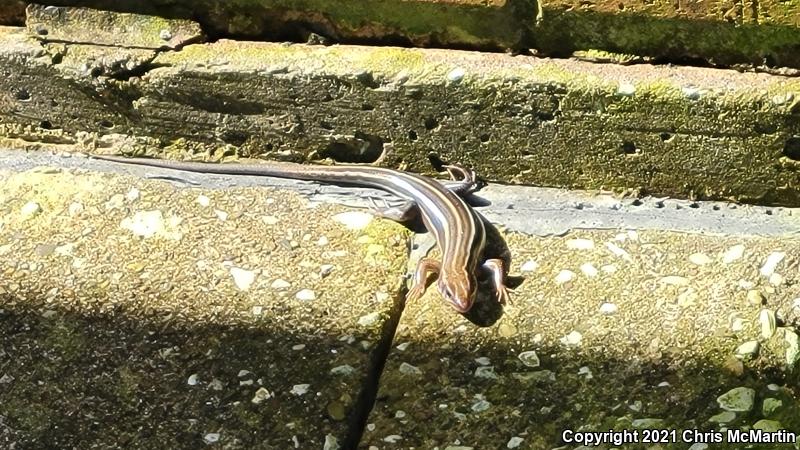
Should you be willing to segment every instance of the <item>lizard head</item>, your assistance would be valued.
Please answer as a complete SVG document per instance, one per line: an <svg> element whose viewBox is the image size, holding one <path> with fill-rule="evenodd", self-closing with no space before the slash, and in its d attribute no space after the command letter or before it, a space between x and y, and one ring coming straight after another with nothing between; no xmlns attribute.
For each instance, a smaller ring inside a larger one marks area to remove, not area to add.
<svg viewBox="0 0 800 450"><path fill-rule="evenodd" d="M447 301L460 313L465 313L470 310L475 300L477 291L477 281L476 276L465 271L447 272L442 271L438 279L438 288Z"/></svg>

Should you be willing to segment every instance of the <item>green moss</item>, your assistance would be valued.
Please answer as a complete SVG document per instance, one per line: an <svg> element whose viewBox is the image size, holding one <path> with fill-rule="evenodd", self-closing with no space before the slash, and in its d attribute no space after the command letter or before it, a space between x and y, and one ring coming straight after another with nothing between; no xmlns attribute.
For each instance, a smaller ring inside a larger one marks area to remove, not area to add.
<svg viewBox="0 0 800 450"><path fill-rule="evenodd" d="M60 355L64 363L68 363L79 358L86 353L86 349L87 341L83 331L75 327L75 325L61 319L58 319L53 325L47 329L47 334L45 338L46 345L53 349L53 351Z"/></svg>
<svg viewBox="0 0 800 450"><path fill-rule="evenodd" d="M321 14L334 23L347 34L368 36L374 34L378 37L385 34L401 33L413 40L424 39L431 35L437 42L461 45L516 47L521 36L519 24L514 27L517 17L511 8L488 8L484 5L472 5L429 2L400 2L392 0L371 1L368 8L358 1L306 0L279 0L270 2L270 8ZM236 5L245 8L262 8L265 2L256 0L242 0Z"/></svg>
<svg viewBox="0 0 800 450"><path fill-rule="evenodd" d="M645 56L664 57L677 60L685 58L702 58L718 64L728 64L747 63L760 65L766 62L771 65L800 67L800 55L796 50L800 42L800 35L795 27L769 24L748 24L734 25L723 21L658 17L648 14L636 13L632 14L576 11L568 11L545 7L545 19L534 31L535 36L532 45L548 53L567 55L577 50L601 49L607 51Z"/></svg>
<svg viewBox="0 0 800 450"><path fill-rule="evenodd" d="M116 384L116 396L121 402L126 404L129 406L135 406L137 402L138 393L140 389L140 384L142 380L142 376L136 371L126 366L122 366L117 372L118 380Z"/></svg>

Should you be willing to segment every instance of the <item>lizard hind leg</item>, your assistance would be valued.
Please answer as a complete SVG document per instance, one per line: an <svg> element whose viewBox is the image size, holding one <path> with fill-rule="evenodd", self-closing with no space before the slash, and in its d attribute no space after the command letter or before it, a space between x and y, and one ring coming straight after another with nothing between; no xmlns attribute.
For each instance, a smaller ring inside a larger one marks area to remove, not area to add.
<svg viewBox="0 0 800 450"><path fill-rule="evenodd" d="M451 181L444 184L452 191L458 195L463 197L480 190L487 185L485 181L479 178L474 170L458 164L446 164L441 167L446 170L450 176Z"/></svg>
<svg viewBox="0 0 800 450"><path fill-rule="evenodd" d="M379 205L377 200L373 197L368 197L373 208L370 209L371 213L379 217L402 223L410 223L418 219L419 215L419 209L414 201L401 201L391 205L385 199L381 199L384 205Z"/></svg>

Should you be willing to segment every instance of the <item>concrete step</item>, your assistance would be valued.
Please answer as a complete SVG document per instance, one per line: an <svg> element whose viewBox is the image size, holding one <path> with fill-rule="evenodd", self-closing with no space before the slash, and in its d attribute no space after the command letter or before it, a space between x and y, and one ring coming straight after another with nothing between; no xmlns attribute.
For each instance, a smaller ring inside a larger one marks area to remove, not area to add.
<svg viewBox="0 0 800 450"><path fill-rule="evenodd" d="M800 395L797 391L800 255L795 210L772 211L756 207L717 210L701 201L681 225L672 201L663 199L666 230L636 216L649 206L623 204L612 218L598 210L610 200L606 195L560 192L547 199L526 197L510 187L481 211L495 220L512 253L511 275L518 278L512 304L502 309L484 292L468 315L455 314L433 288L420 300L402 306L409 234L402 227L341 204L357 204L372 193L267 179L209 176L107 163L75 155L0 151L0 332L3 339L0 391L4 446L194 448L209 444L237 448L555 448L565 445L564 430L640 429L638 438L617 448L642 448L642 428L707 430L781 427L800 434ZM566 204L584 204L555 220L543 219L536 235L497 219L511 202L517 214L548 215ZM693 444L686 437L668 437L661 449L684 449ZM591 219L575 227L574 211L584 211ZM727 213L728 219L702 222L701 217ZM758 222L763 235L745 226L750 217ZM64 404L76 412L64 416Z"/></svg>
<svg viewBox="0 0 800 450"><path fill-rule="evenodd" d="M347 46L292 45L229 41L184 46L180 52L69 43L43 45L20 29L0 27L0 93L0 139L13 146L35 148L81 147L88 151L145 153L165 157L215 160L238 154L301 161L328 158L341 162L374 162L429 173L428 153L470 165L492 181L554 187L615 190L679 198L735 200L740 202L790 206L800 205L800 188L797 175L800 152L800 78L689 67L613 65L474 52Z"/></svg>

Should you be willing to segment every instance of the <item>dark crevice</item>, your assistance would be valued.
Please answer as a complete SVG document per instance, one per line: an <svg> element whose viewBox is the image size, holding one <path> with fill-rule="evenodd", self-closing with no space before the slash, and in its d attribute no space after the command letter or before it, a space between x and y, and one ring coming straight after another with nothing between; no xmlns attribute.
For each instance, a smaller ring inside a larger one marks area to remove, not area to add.
<svg viewBox="0 0 800 450"><path fill-rule="evenodd" d="M325 158L330 158L339 163L375 163L383 154L385 140L379 136L367 134L362 132L356 132L353 137L345 140L335 140L329 143L324 149L320 151L320 157Z"/></svg>
<svg viewBox="0 0 800 450"><path fill-rule="evenodd" d="M640 153L640 151L633 142L629 141L625 141L621 144L620 148L621 152L626 155L636 155Z"/></svg>
<svg viewBox="0 0 800 450"><path fill-rule="evenodd" d="M786 140L782 153L786 157L794 161L800 161L800 136L792 136Z"/></svg>
<svg viewBox="0 0 800 450"><path fill-rule="evenodd" d="M195 38L189 39L174 47L164 46L156 48L152 47L129 45L119 45L99 43L90 41L80 41L57 39L38 39L42 45L47 44L81 45L97 47L114 48L132 50L151 50L157 53L171 51L181 51L185 46L205 41L201 35Z"/></svg>
<svg viewBox="0 0 800 450"><path fill-rule="evenodd" d="M90 77L95 78L104 75L112 79L120 81L128 81L132 78L142 77L150 71L160 67L166 67L166 65L154 63L155 59L160 55L167 52L180 52L185 46L201 42L208 42L201 36L192 39L188 39L179 45L172 47L153 48L149 47L102 44L91 42L72 41L60 40L39 40L40 45L51 57L52 64L57 65L61 63L65 54L69 49L69 45L82 45L129 50L153 50L153 56L130 70L129 69L102 67L95 67L90 70ZM54 43L65 44L64 51L50 52L44 45ZM109 70L113 70L113 72L107 73Z"/></svg>
<svg viewBox="0 0 800 450"><path fill-rule="evenodd" d="M408 290L404 282L394 298L394 304L387 319L384 323L381 332L381 338L372 353L366 374L361 384L361 388L356 399L348 421L347 431L341 447L344 450L356 450L361 441L367 422L375 404L380 385L381 376L389 356L400 319L405 306L405 300Z"/></svg>
<svg viewBox="0 0 800 450"><path fill-rule="evenodd" d="M166 64L157 64L151 63L157 55L151 59L133 68L134 69L116 71L115 73L107 75L111 78L120 81L128 81L132 78L139 78L153 70L160 67L166 67Z"/></svg>

